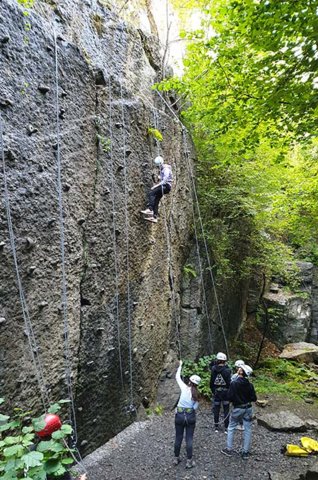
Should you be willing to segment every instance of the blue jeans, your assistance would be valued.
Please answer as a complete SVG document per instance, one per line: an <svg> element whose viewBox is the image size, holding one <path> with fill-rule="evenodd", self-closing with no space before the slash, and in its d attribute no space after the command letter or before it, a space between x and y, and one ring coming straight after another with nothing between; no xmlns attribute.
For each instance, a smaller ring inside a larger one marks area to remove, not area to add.
<svg viewBox="0 0 318 480"><path fill-rule="evenodd" d="M187 458L192 460L193 444L193 438L196 420L196 415L194 411L192 413L188 413L184 412L181 413L177 412L175 416L175 426L176 434L174 448L174 453L175 457L179 457L180 453L181 446L184 434L184 429L186 433L186 442Z"/></svg>
<svg viewBox="0 0 318 480"><path fill-rule="evenodd" d="M234 434L236 428L239 424L242 419L243 421L244 430L243 435L243 452L249 452L251 440L251 436L252 432L251 433L252 419L252 407L248 408L234 408L231 413L229 427L228 426L227 444L227 448L232 449L233 446Z"/></svg>
<svg viewBox="0 0 318 480"><path fill-rule="evenodd" d="M220 414L221 404L223 405L224 421L224 425L226 430L227 429L229 424L229 402L227 399L227 390L222 390L220 391L216 391L214 395L214 398L212 402L213 407L214 421L215 427L219 427L219 418Z"/></svg>

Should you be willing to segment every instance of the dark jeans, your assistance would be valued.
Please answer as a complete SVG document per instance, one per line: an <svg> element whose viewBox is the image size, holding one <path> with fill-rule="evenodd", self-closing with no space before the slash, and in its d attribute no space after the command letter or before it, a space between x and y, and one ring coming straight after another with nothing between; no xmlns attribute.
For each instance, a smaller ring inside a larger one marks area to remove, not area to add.
<svg viewBox="0 0 318 480"><path fill-rule="evenodd" d="M184 429L186 432L186 442L187 458L190 459L192 458L193 446L193 438L196 420L196 416L195 412L189 413L183 412L181 413L177 412L175 416L175 425L176 433L174 449L174 453L175 457L179 457L180 453L181 446L184 434Z"/></svg>
<svg viewBox="0 0 318 480"><path fill-rule="evenodd" d="M225 429L227 429L229 424L229 402L227 399L227 390L222 390L220 391L216 391L214 395L213 405L213 409L214 419L215 426L218 426L219 422L219 418L221 406L223 403L224 423Z"/></svg>
<svg viewBox="0 0 318 480"><path fill-rule="evenodd" d="M151 190L150 191L148 195L148 208L154 211L154 217L157 217L158 213L159 202L164 194L168 194L171 190L171 186L168 184L163 184L165 185L160 185Z"/></svg>

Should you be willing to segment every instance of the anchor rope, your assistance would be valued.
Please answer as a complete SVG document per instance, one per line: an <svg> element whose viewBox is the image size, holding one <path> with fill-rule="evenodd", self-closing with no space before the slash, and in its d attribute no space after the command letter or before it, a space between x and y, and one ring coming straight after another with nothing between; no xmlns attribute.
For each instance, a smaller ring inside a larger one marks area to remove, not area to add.
<svg viewBox="0 0 318 480"><path fill-rule="evenodd" d="M69 336L68 307L66 270L65 265L65 236L64 213L63 203L62 184L61 146L61 131L59 113L60 113L59 94L58 50L57 45L56 31L53 26L54 40L54 55L55 77L55 111L56 133L57 148L56 153L57 181L58 204L59 216L60 242L61 267L62 277L62 292L61 297L62 301L63 323L64 328L63 332L64 346L65 376L67 385L68 397L70 401L70 407L69 412L71 425L73 426L74 436L74 443L77 444L77 428L72 381Z"/></svg>
<svg viewBox="0 0 318 480"><path fill-rule="evenodd" d="M2 166L4 186L4 197L6 213L9 235L10 245L12 253L21 306L22 313L25 326L25 330L29 345L30 352L34 369L40 392L42 404L45 410L49 403L49 397L44 376L42 365L38 352L39 348L37 344L26 300L21 278L17 255L15 237L13 227L11 212L10 198L8 186L4 148L3 123L1 112L0 113L0 129L1 151Z"/></svg>
<svg viewBox="0 0 318 480"><path fill-rule="evenodd" d="M121 114L122 128L122 144L124 172L124 186L125 208L125 229L126 251L126 268L127 282L126 286L127 298L127 317L128 339L128 348L129 370L130 407L133 408L133 372L132 349L132 332L131 309L130 275L130 254L129 231L130 224L129 220L128 201L128 182L126 150L126 125L124 101L123 88L123 80L124 76L122 71L119 83L120 83ZM122 28L121 42L123 43L124 28Z"/></svg>
<svg viewBox="0 0 318 480"><path fill-rule="evenodd" d="M209 273L214 294L217 309L219 317L225 347L228 358L229 358L229 352L228 343L225 331L223 317L221 311L220 304L218 298L214 276L212 270L212 268L209 251L206 239L206 236L203 224L199 203L197 192L192 169L189 159L188 159L188 171L190 176L194 198L198 214L199 223L202 235L205 250L208 266ZM184 130L188 131L185 126L158 90L156 90L158 95L180 124Z"/></svg>
<svg viewBox="0 0 318 480"><path fill-rule="evenodd" d="M119 316L119 279L118 281L119 269L117 252L116 233L116 224L115 197L114 165L113 152L113 141L112 118L112 103L111 84L111 80L109 75L108 85L109 91L109 125L110 147L109 147L111 175L111 186L112 208L113 220L112 224L113 228L113 245L114 259L115 281L115 311L117 331L118 352L120 373L121 382L122 388L124 384L123 371L122 361L121 344L121 336Z"/></svg>
<svg viewBox="0 0 318 480"><path fill-rule="evenodd" d="M165 235L166 239L168 258L168 264L169 268L168 271L170 287L172 304L172 309L174 309L175 333L175 341L179 354L179 358L182 358L182 353L180 333L179 328L180 322L180 318L177 318L176 311L177 313L176 302L175 289L175 285L173 267L173 255L171 246L170 233L168 226L166 207L165 203L163 201L162 203L164 214ZM159 117L158 112L155 108L153 111L154 117L154 121L155 129L159 130L158 129L159 125ZM159 152L159 142L156 138L157 148L157 152ZM162 186L162 201L164 197L163 184Z"/></svg>

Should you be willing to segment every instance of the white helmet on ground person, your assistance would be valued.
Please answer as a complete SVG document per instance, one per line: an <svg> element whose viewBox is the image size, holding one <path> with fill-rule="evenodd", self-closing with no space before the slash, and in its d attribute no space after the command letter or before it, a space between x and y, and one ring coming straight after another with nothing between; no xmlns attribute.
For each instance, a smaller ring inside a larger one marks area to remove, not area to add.
<svg viewBox="0 0 318 480"><path fill-rule="evenodd" d="M250 366L243 364L245 365L241 365L240 367L243 371L247 377L251 376L253 372L253 370Z"/></svg>
<svg viewBox="0 0 318 480"><path fill-rule="evenodd" d="M236 368L238 368L245 364L246 363L242 360L238 360L234 362L236 363L234 364Z"/></svg>
<svg viewBox="0 0 318 480"><path fill-rule="evenodd" d="M196 374L191 376L190 375L190 379L189 377L190 382L196 385L199 385L200 381L201 383L201 378L197 375Z"/></svg>
<svg viewBox="0 0 318 480"><path fill-rule="evenodd" d="M227 360L227 356L224 353L220 352L218 354L217 352L216 359L218 360L225 361Z"/></svg>
<svg viewBox="0 0 318 480"><path fill-rule="evenodd" d="M161 156L157 156L154 161L156 165L160 166L161 165L164 163L163 157Z"/></svg>

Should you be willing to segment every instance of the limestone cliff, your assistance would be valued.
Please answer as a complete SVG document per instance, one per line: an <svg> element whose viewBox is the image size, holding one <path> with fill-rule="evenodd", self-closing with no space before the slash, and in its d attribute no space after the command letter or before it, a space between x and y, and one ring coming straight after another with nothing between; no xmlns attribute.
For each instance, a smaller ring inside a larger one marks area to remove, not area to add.
<svg viewBox="0 0 318 480"><path fill-rule="evenodd" d="M30 342L43 370L42 389L47 391L50 399L68 398L65 356L70 360L79 435L84 451L92 450L133 420L128 412L133 404L137 407L144 396L153 398L166 353L174 345L175 325L179 302L180 280L184 258L182 246L188 243L191 218L190 180L184 164L180 123L151 88L161 70L160 47L157 38L124 22L109 2L72 1L40 2L28 13L13 0L0 2L1 108L6 176L1 180L0 257L1 396L5 396L10 404L41 410L38 376L31 361ZM159 224L144 223L139 212L145 206L146 194L152 183L153 159L159 152L171 163L174 174L173 192L163 200ZM7 221L8 205L11 210L12 228L21 287L19 296ZM148 128L157 128L163 133L161 146L148 133ZM58 190L58 157L61 162L62 223ZM21 296L30 324L24 321L21 309ZM64 223L64 239L61 244L61 227ZM63 281L63 255L65 268L65 285ZM67 306L62 289L66 290ZM65 351L65 336L69 345Z"/></svg>

